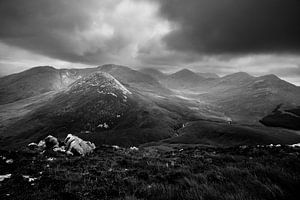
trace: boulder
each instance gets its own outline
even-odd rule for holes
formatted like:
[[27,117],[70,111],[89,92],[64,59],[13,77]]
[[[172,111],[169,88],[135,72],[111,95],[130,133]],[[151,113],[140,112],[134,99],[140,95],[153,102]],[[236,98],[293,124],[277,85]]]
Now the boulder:
[[59,147],[59,143],[57,138],[51,135],[48,136],[44,139],[46,148],[49,149],[53,149]]
[[96,148],[94,144],[88,141],[85,141],[78,137],[71,134],[68,134],[65,140],[65,149],[68,154],[71,154],[68,152],[79,155],[84,156],[90,153],[92,153],[95,148]]
[[60,144],[59,140],[55,137],[51,135],[47,136],[44,140],[41,140],[38,144],[34,143],[30,143],[28,146],[29,149],[44,152],[46,149],[48,153],[53,152],[60,153],[68,155],[79,155],[84,156],[92,152],[96,148],[94,144],[88,141],[85,141],[78,137],[71,134],[67,134],[69,135],[65,138],[64,143]]

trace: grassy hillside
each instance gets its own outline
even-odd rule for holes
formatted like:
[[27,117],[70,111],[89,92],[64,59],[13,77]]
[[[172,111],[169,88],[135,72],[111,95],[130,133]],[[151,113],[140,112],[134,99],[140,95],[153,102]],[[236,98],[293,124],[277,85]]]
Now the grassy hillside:
[[[7,179],[0,183],[1,199],[114,199],[136,200],[140,199],[159,200],[188,200],[195,199],[226,200],[230,199],[239,200],[267,199],[296,200],[300,197],[300,183],[300,150],[284,146],[280,147],[241,147],[225,148],[168,146],[150,147],[134,151],[127,149],[115,149],[102,146],[97,149],[95,153],[86,157],[72,157],[68,158],[46,153],[42,155],[38,153],[25,151],[13,152],[0,151],[0,155],[14,160],[10,165],[0,158],[1,173],[6,174],[11,174],[11,178]],[[28,177],[32,178],[29,183]]]
[[187,123],[184,128],[183,128],[178,131],[179,135],[175,137],[163,141],[164,143],[179,144],[204,144],[222,146],[242,145],[269,144],[291,144],[295,143],[300,142],[300,135],[291,131],[282,130],[278,129],[267,128],[260,126],[254,126],[234,124],[230,124],[219,122],[199,121]]
[[260,122],[265,125],[268,126],[277,127],[281,127],[296,130],[300,130],[300,109],[299,107],[297,108],[286,110],[281,111],[279,110],[275,111],[272,113],[264,117]]

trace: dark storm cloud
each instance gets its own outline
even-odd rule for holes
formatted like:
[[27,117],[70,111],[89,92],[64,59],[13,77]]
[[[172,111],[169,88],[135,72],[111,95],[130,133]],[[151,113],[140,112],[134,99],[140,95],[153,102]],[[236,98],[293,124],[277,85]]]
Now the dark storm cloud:
[[[81,7],[80,4],[69,3],[66,1],[59,0],[52,4],[52,1],[42,0],[31,0],[27,1],[19,0],[1,0],[0,5],[0,22],[1,26],[0,33],[0,38],[3,42],[30,50],[36,52],[50,56],[57,57],[69,60],[73,59],[78,60],[82,59],[82,58],[75,56],[80,54],[78,49],[79,47],[73,46],[74,39],[76,38],[76,31],[84,30],[87,25],[86,22],[89,21],[90,15],[83,10],[87,7]],[[81,8],[83,12],[78,12]]]
[[146,39],[158,20],[154,15],[156,7],[152,3],[144,1],[122,0],[22,0],[0,0],[0,42],[25,49],[32,52],[67,61],[93,64],[97,64],[105,62],[125,62],[130,57],[138,43]]
[[193,51],[202,54],[237,54],[269,52],[300,53],[300,0],[184,0],[158,0],[161,5],[161,15],[177,24],[177,28],[165,37],[164,39],[169,49],[184,51]]

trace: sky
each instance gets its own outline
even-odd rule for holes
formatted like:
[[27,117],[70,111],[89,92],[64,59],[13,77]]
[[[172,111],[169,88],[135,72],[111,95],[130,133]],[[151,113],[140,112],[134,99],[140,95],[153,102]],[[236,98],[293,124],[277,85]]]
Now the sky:
[[271,73],[300,86],[300,0],[150,0],[16,0],[0,0],[0,76],[22,71],[35,66],[51,65],[57,68],[77,68],[95,66],[111,63],[129,66],[133,68],[153,67],[168,72],[174,71],[184,67],[200,72],[212,72],[221,75],[242,71],[258,76]]

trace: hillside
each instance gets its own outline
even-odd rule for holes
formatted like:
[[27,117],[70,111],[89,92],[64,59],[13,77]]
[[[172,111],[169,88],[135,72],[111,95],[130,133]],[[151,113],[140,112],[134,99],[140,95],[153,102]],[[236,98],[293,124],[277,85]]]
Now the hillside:
[[300,142],[300,135],[296,133],[289,131],[284,130],[267,128],[259,126],[255,126],[235,124],[231,124],[219,122],[199,121],[191,122],[185,124],[185,126],[178,131],[178,136],[168,139],[161,141],[162,143],[171,144],[203,144],[222,147],[226,146],[247,145],[254,145],[261,144],[259,145],[274,144],[292,144]]
[[206,101],[218,106],[222,112],[224,112],[235,121],[241,121],[251,123],[256,123],[263,117],[267,115],[275,109],[277,105],[282,104],[287,108],[292,108],[300,104],[300,88],[285,81],[280,79],[274,75],[270,75],[259,77],[253,77],[244,73],[235,74],[220,78],[216,83],[209,88],[209,92],[198,96],[199,99]]
[[288,109],[286,110],[280,109],[280,106],[276,109],[270,114],[264,117],[260,120],[261,123],[267,126],[276,127],[281,127],[289,129],[298,130],[300,130],[300,109],[299,107],[292,109]]
[[163,92],[171,92],[164,88],[154,79],[150,76],[123,66],[113,65],[105,65],[94,68],[74,69],[58,69],[49,66],[45,66],[35,67],[20,73],[10,75],[0,78],[0,105],[10,103],[52,91],[60,91],[66,88],[71,84],[77,80],[81,78],[89,75],[95,72],[100,71],[106,72],[111,74],[124,84],[126,84],[144,90],[157,90]]
[[[10,85],[13,92],[17,87],[16,83],[20,84],[27,80],[31,83],[42,81],[41,77],[52,74],[46,81],[47,84],[37,84],[33,87],[24,87],[21,93],[34,95],[34,96],[0,106],[0,125],[1,145],[8,147],[17,147],[39,140],[49,134],[62,138],[69,133],[76,134],[85,139],[91,140],[97,144],[116,144],[126,146],[143,144],[148,142],[166,139],[171,142],[179,143],[194,142],[204,144],[221,145],[256,144],[260,142],[271,143],[288,143],[299,140],[294,133],[286,132],[279,129],[266,128],[258,124],[263,117],[270,115],[277,105],[282,104],[282,109],[287,110],[293,109],[300,104],[299,88],[272,75],[257,77],[241,72],[218,78],[204,78],[189,70],[184,69],[170,75],[166,75],[160,80],[146,73],[161,74],[157,71],[150,69],[138,71],[122,66],[109,64],[95,68],[77,69],[57,69],[50,67],[40,67],[2,78],[12,81],[3,81],[1,85]],[[193,124],[200,120],[202,121],[201,126],[195,125],[183,127],[183,124]],[[13,82],[11,77],[24,77],[18,81]],[[285,119],[278,118],[278,124],[285,123]],[[173,84],[168,88],[166,82],[167,78]],[[36,93],[29,93],[33,89],[40,91]],[[228,126],[227,121],[232,121],[232,125]],[[10,97],[17,95],[12,92]],[[59,83],[53,87],[53,83]],[[284,126],[280,127],[293,128]]]
[[159,98],[158,99],[143,95],[131,88],[128,89],[112,76],[104,72],[97,72],[78,80],[65,89],[59,92],[51,99],[43,105],[25,115],[14,123],[10,124],[1,134],[7,138],[3,145],[16,148],[19,145],[27,144],[33,141],[37,141],[49,134],[59,137],[64,137],[68,133],[75,133],[84,138],[91,139],[98,144],[109,143],[123,145],[131,145],[160,140],[171,136],[175,133],[174,129],[182,120],[185,114],[188,119],[189,112],[188,108],[175,102],[169,102]]
[[152,76],[152,77],[157,79],[158,80],[162,80],[160,79],[166,78],[167,75],[160,71],[154,68],[143,68],[139,70],[141,72],[148,75]]
[[[0,182],[0,199],[87,199],[129,199],[136,200],[140,199],[163,200],[217,199],[224,200],[232,199],[241,200],[268,199],[297,200],[299,196],[300,176],[299,148],[293,148],[286,146],[246,146],[226,148],[220,148],[200,146],[151,146],[134,150],[122,148],[117,149],[109,146],[99,146],[93,154],[85,157],[64,157],[58,154],[40,153],[24,150],[16,152],[0,151],[0,161],[1,172],[9,177]],[[12,158],[13,163],[5,163]]]
[[161,81],[167,88],[176,89],[183,89],[192,88],[200,84],[205,82],[207,78],[205,78],[188,69],[183,69],[181,70],[169,75],[161,80]]
[[12,102],[35,96],[41,94],[51,91],[59,90],[65,88],[68,84],[69,80],[66,76],[64,80],[62,78],[63,74],[58,70],[52,67],[45,66],[47,67],[36,67],[26,71],[20,73],[7,76],[0,78],[0,104],[12,103]]
[[110,74],[120,81],[122,83],[138,90],[141,92],[146,92],[165,93],[172,93],[168,89],[162,86],[156,79],[149,75],[129,68],[129,67],[122,66],[110,64],[100,66],[96,69]]

